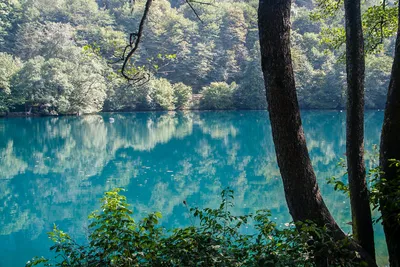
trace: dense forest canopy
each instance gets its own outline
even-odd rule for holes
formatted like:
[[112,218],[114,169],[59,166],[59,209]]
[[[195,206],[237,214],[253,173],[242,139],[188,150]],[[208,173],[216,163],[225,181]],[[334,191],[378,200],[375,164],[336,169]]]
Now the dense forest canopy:
[[[215,109],[266,109],[264,84],[261,70],[257,23],[257,13],[258,1],[217,1],[210,4],[193,4],[200,19],[184,1],[170,0],[155,1],[150,12],[141,45],[134,57],[135,68],[130,71],[145,71],[151,79],[143,84],[129,84],[120,74],[122,54],[130,33],[136,31],[144,6],[143,2],[136,2],[133,11],[127,0],[0,0],[0,111],[38,111],[49,114],[79,114],[103,111],[142,110],[168,110],[190,108]],[[325,36],[327,29],[343,25],[343,18],[311,19],[314,9],[313,0],[299,0],[294,3],[292,14],[292,50],[299,100],[301,108],[326,109],[341,109],[345,107],[346,76],[342,49],[334,49]],[[383,108],[389,81],[394,41],[389,38],[380,49],[366,58],[366,108]]]

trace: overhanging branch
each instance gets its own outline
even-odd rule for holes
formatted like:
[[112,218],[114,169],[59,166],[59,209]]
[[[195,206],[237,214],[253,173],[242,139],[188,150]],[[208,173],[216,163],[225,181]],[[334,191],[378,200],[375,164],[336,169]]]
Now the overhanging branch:
[[[127,73],[127,69],[130,61],[132,57],[138,48],[141,41],[142,35],[143,35],[144,25],[148,17],[149,11],[152,4],[154,0],[146,0],[146,4],[138,29],[137,33],[131,33],[129,37],[129,44],[124,48],[122,56],[120,60],[123,61],[121,72],[123,77],[129,81],[133,83],[145,83],[150,79],[150,74],[146,72],[142,72],[139,70],[132,74]],[[195,3],[202,4],[212,5],[212,3],[203,2],[194,0],[185,0],[196,16],[199,21],[203,23],[199,15],[191,3],[191,2]],[[132,5],[136,2],[134,0],[130,0]]]
[[[143,34],[144,26],[145,23],[148,16],[151,5],[153,1],[154,0],[147,0],[146,3],[145,8],[139,25],[138,32],[136,33],[132,33],[130,34],[129,43],[125,48],[124,50],[123,59],[124,60],[121,73],[122,73],[123,77],[130,81],[137,82],[139,82],[145,79],[147,79],[141,74],[136,73],[132,75],[128,75],[126,72],[128,63],[138,48]],[[126,52],[128,52],[127,56]]]

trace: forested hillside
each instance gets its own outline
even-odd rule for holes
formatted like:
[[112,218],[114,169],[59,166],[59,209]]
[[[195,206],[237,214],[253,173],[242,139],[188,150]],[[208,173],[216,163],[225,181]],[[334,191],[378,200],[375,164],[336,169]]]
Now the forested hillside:
[[[192,3],[196,13],[182,0],[158,0],[154,2],[144,32],[143,41],[134,57],[136,67],[133,71],[142,71],[150,81],[143,83],[129,84],[120,74],[122,53],[131,33],[136,32],[144,3],[138,0],[132,8],[128,0],[0,0],[0,111],[33,111],[51,114],[82,114],[103,111],[150,110],[168,110],[190,108],[213,109],[266,109],[264,86],[260,65],[257,23],[257,13],[258,1],[216,1],[209,4]],[[319,20],[310,20],[313,4],[311,0],[298,0],[294,5],[292,17],[292,44],[298,94],[301,107],[311,109],[342,109],[345,105],[345,68],[342,49],[332,49],[328,44],[321,42],[325,38],[319,34],[329,26],[342,24],[341,19]],[[388,40],[380,51],[366,57],[366,108],[383,108],[391,70],[393,40]]]

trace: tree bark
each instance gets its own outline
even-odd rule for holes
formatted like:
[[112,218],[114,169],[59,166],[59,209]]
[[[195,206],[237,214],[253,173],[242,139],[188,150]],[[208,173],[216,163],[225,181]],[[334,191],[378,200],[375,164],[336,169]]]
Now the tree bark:
[[301,120],[299,107],[297,99],[290,47],[290,16],[291,0],[260,0],[259,11],[259,29],[261,52],[261,61],[267,94],[268,107],[277,159],[283,181],[287,204],[294,221],[300,221],[311,220],[320,225],[329,224],[335,228],[339,228],[323,201],[316,179],[307,148]]
[[[270,121],[277,159],[284,186],[285,195],[289,211],[294,221],[303,221],[310,220],[321,226],[327,225],[334,231],[334,238],[339,240],[347,237],[337,224],[327,208],[321,195],[312,166],[307,147],[301,120],[295,85],[290,46],[290,22],[291,0],[259,0],[258,20],[261,54],[261,64],[265,82]],[[376,266],[375,262],[364,249],[352,241],[348,248],[359,252],[362,258],[366,260],[368,266]]]
[[364,43],[361,16],[360,0],[344,0],[345,9],[346,45],[347,94],[346,152],[347,156],[348,176],[352,217],[353,234],[355,239],[368,252],[371,257],[375,258],[374,234],[372,220],[368,190],[366,180],[366,175],[364,159],[364,94],[365,64]]
[[393,159],[400,160],[400,2],[399,5],[399,29],[397,35],[395,54],[394,59],[388,93],[381,136],[380,153],[380,165],[383,172],[383,175],[389,185],[385,187],[382,193],[384,194],[380,201],[380,207],[382,215],[383,224],[389,255],[390,266],[396,267],[400,267],[400,227],[393,213],[396,211],[391,210],[392,201],[400,201],[397,199],[385,196],[391,196],[396,188],[390,187],[390,184],[399,184],[398,179],[400,178],[396,172],[396,168],[390,167],[390,160]]

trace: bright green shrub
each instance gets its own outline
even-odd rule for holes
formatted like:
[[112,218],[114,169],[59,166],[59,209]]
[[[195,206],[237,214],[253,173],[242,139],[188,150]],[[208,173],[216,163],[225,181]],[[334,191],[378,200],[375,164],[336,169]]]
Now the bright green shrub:
[[106,94],[106,81],[103,75],[105,68],[104,62],[95,56],[79,53],[77,57],[68,61],[56,58],[46,59],[42,57],[36,57],[26,62],[23,67],[13,78],[11,83],[12,87],[12,94],[19,103],[34,106],[48,105],[55,109],[59,114],[88,113],[98,112],[102,109]]
[[201,103],[202,108],[207,109],[234,109],[234,99],[233,97],[237,87],[236,83],[228,84],[224,82],[213,82],[208,86],[203,88],[201,92],[203,96]]
[[21,66],[20,60],[13,57],[13,56],[6,53],[0,53],[0,112],[4,111],[8,111],[8,109],[12,104],[11,96],[10,83],[12,76],[17,73]]
[[146,86],[148,89],[149,95],[151,99],[153,106],[154,109],[171,110],[175,109],[175,105],[174,104],[175,100],[174,97],[174,92],[173,88],[171,84],[167,79],[161,78],[159,79],[154,79],[150,80]]
[[[280,230],[269,218],[271,214],[266,210],[261,210],[253,214],[238,216],[232,214],[231,209],[233,205],[233,191],[228,189],[222,192],[222,202],[218,208],[190,208],[192,226],[167,231],[159,225],[160,213],[152,213],[137,223],[133,220],[125,197],[119,194],[122,189],[116,189],[106,193],[102,200],[101,212],[95,212],[90,217],[88,245],[80,245],[67,234],[56,227],[48,235],[55,245],[50,248],[57,254],[55,259],[36,258],[27,263],[28,267],[43,264],[47,266],[168,266],[315,266],[315,258],[324,259],[329,266],[354,266],[360,263],[356,254],[346,249],[348,240],[334,241],[331,233],[326,227],[320,228],[312,223],[299,223]],[[243,227],[250,225],[254,227],[252,234],[243,234]]]
[[177,83],[173,85],[173,86],[175,101],[175,107],[179,109],[182,108],[186,108],[188,105],[191,99],[192,95],[192,88],[182,83]]

